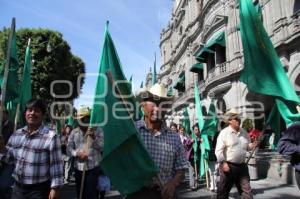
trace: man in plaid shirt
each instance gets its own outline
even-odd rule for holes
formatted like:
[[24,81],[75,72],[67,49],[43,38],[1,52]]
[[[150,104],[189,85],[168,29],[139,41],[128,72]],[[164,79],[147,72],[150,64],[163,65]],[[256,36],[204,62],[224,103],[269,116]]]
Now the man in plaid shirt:
[[[73,129],[69,137],[67,147],[67,154],[75,158],[74,167],[75,165],[75,178],[76,188],[78,199],[80,194],[80,189],[83,188],[83,192],[82,199],[98,199],[97,187],[98,179],[100,168],[99,166],[101,158],[101,153],[103,149],[104,142],[103,137],[103,132],[101,128],[93,129],[88,129],[90,118],[90,109],[87,107],[81,107],[78,111],[75,119],[77,119],[79,124],[78,128]],[[85,170],[84,184],[81,188],[81,183],[83,175],[83,170]],[[89,135],[91,138],[91,142],[89,147],[87,147],[87,139]]]
[[43,117],[46,112],[46,108],[43,102],[38,99],[33,99],[27,102],[25,115],[27,124],[24,128],[19,129],[13,133],[8,142],[6,147],[2,144],[0,147],[0,159],[6,162],[15,164],[13,175],[15,182],[13,189],[12,197],[13,199],[38,198],[46,198],[53,199],[58,197],[59,193],[59,189],[63,184],[63,167],[60,140],[53,129],[51,130],[43,124]]
[[188,167],[188,162],[184,155],[184,149],[179,134],[172,132],[170,128],[166,127],[164,120],[163,122],[164,115],[171,102],[172,97],[168,97],[166,89],[160,84],[155,84],[149,91],[147,90],[139,93],[138,97],[144,112],[144,119],[136,122],[136,127],[139,132],[147,150],[159,169],[159,175],[150,186],[144,187],[135,193],[128,195],[125,199],[141,199],[139,198],[148,199],[171,199],[176,198],[176,188],[184,178],[185,171]]

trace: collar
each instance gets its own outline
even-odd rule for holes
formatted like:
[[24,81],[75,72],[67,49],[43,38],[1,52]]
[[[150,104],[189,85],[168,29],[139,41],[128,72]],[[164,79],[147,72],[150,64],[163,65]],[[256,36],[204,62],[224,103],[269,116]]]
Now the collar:
[[32,134],[29,134],[28,127],[29,126],[26,126],[22,128],[22,132],[29,136],[33,136],[39,133],[41,133],[44,127],[44,124],[41,124],[39,128],[31,133]]
[[228,127],[230,128],[230,132],[232,133],[236,133],[238,136],[240,133],[240,131],[237,131],[229,125]]
[[[163,123],[161,129],[154,134],[151,135],[158,136],[160,135],[169,129],[167,127],[165,124],[165,123]],[[139,121],[138,120],[139,125],[138,128],[141,129],[145,129],[150,132],[150,131],[146,125],[145,121],[142,119]]]

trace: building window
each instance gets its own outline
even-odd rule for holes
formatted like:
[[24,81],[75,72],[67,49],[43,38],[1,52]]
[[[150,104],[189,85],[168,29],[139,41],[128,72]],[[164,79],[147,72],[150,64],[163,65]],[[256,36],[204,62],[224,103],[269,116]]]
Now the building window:
[[215,48],[215,53],[216,51],[215,55],[216,57],[215,56],[216,65],[225,63],[226,61],[226,48],[222,46],[218,45],[216,45]]
[[217,104],[217,112],[221,114],[224,114],[225,113],[227,108],[226,107],[226,103],[224,99],[223,98],[219,98],[217,101],[216,106]]
[[179,31],[179,35],[182,35],[182,28],[183,30],[182,26],[180,26]]
[[197,73],[198,75],[198,82],[205,80],[204,79],[203,70]]

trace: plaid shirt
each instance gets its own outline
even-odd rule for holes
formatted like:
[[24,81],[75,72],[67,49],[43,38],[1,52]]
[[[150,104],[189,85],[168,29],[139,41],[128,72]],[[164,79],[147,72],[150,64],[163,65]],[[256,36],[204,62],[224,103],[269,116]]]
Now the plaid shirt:
[[177,133],[173,133],[170,128],[164,127],[161,129],[162,130],[154,135],[150,133],[145,124],[144,120],[140,120],[135,123],[136,127],[140,133],[142,139],[148,152],[160,170],[159,174],[164,184],[173,178],[178,170],[187,169],[188,167],[188,163],[184,155],[184,149],[179,136]]
[[[83,171],[84,163],[85,162],[77,158],[76,157],[76,151],[79,150],[83,150],[86,143],[86,137],[80,129],[79,127],[74,129],[73,129],[69,137],[67,147],[67,154],[71,156],[75,157],[75,168],[81,171]],[[91,146],[89,150],[88,159],[86,163],[87,163],[87,170],[88,170],[92,169],[100,165],[99,164],[101,159],[101,153],[103,149],[104,142],[102,129],[99,126],[95,132],[94,131],[95,138],[92,142]]]
[[6,147],[8,152],[4,156],[4,160],[8,163],[15,163],[15,169],[13,173],[13,176],[16,181],[22,184],[36,184],[44,182],[50,180],[51,184],[51,188],[59,187],[63,185],[63,167],[60,141],[54,130],[50,130],[48,126],[41,125],[39,129],[29,134],[27,126],[23,128],[19,129],[14,133],[13,133],[8,142]]

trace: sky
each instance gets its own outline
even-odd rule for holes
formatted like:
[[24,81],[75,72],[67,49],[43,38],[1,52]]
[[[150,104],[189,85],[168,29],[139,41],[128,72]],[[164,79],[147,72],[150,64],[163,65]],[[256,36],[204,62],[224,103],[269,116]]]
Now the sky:
[[[138,88],[154,62],[154,54],[156,51],[157,67],[158,72],[160,64],[160,51],[159,46],[161,29],[166,27],[171,16],[172,6],[172,0],[0,0],[0,27],[10,27],[12,17],[16,17],[16,28],[47,28],[61,32],[64,39],[70,44],[72,53],[80,57],[84,62],[86,66],[86,73],[97,73],[99,65],[104,35],[105,22],[109,19],[109,29],[120,59],[125,74],[128,79],[133,74],[133,87]],[[80,98],[75,100],[75,106],[86,105],[90,105],[96,82],[96,76],[87,74]]]

